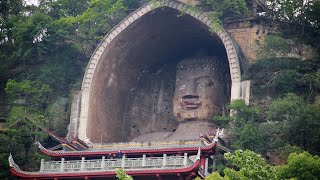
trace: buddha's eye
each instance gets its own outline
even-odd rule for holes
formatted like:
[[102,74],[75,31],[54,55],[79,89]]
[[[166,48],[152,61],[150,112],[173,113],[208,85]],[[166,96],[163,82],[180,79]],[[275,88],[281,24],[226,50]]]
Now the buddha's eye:
[[184,89],[188,86],[185,84],[184,84],[180,86],[179,89],[180,90]]
[[211,80],[207,80],[205,81],[201,81],[196,84],[201,87],[207,87],[215,85],[214,84]]
[[208,83],[202,82],[200,83],[199,83],[196,85],[203,87],[207,87],[208,85]]

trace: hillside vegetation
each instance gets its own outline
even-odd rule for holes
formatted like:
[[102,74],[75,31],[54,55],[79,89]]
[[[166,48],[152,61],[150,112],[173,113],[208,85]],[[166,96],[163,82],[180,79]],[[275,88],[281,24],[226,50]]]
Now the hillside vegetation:
[[[0,0],[0,117],[7,119],[0,135],[0,179],[12,179],[8,167],[7,159],[10,152],[14,155],[16,162],[24,168],[36,169],[41,158],[46,158],[38,153],[34,142],[40,140],[46,143],[52,143],[49,137],[38,129],[37,125],[49,128],[61,136],[65,136],[69,117],[71,92],[80,88],[83,73],[87,62],[98,43],[117,23],[147,0],[138,1],[134,0],[40,0],[38,6],[28,5],[22,0]],[[279,31],[265,39],[271,40],[261,46],[260,52],[279,52],[277,53],[265,53],[269,56],[258,57],[250,66],[245,74],[245,78],[252,80],[252,97],[250,106],[246,106],[243,101],[237,100],[229,104],[228,108],[237,112],[235,116],[229,117],[214,117],[216,122],[232,130],[231,149],[236,150],[234,154],[227,154],[223,157],[217,157],[218,167],[212,167],[219,171],[211,175],[208,179],[287,179],[293,178],[300,179],[318,179],[320,164],[319,160],[320,140],[320,109],[319,105],[320,75],[320,58],[304,60],[282,57],[281,51],[285,51],[289,45],[287,40],[312,45],[317,51],[320,46],[320,1],[282,0],[269,1],[269,10],[260,18],[273,25],[278,27]],[[218,23],[222,23],[225,18],[229,16],[243,17],[248,16],[250,9],[250,1],[240,0],[201,0],[206,6],[216,10],[215,17]]]

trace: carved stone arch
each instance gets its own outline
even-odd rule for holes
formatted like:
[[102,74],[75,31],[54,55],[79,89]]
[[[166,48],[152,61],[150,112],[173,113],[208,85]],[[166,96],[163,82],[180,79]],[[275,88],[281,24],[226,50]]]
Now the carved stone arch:
[[[96,76],[97,68],[102,65],[102,61],[110,61],[110,67],[105,66],[106,71],[113,68],[113,64],[121,63],[114,60],[106,58],[106,52],[110,51],[109,47],[121,33],[126,33],[128,27],[138,21],[147,14],[159,8],[167,8],[176,10],[184,13],[192,17],[205,25],[209,30],[213,23],[211,19],[203,12],[190,11],[187,5],[183,3],[172,0],[161,0],[161,6],[157,6],[157,1],[153,1],[142,6],[123,20],[117,25],[105,36],[92,55],[85,71],[80,94],[79,93],[78,102],[77,115],[70,118],[69,133],[69,137],[77,135],[81,139],[87,138],[89,113],[90,108],[98,108],[96,107],[91,107],[90,102],[95,101],[90,98],[94,92],[92,92],[93,81],[100,78],[99,82],[104,83],[104,86],[108,86],[116,81],[116,77],[112,73],[108,75],[109,79],[108,82],[104,82],[103,77]],[[239,58],[236,45],[227,32],[222,27],[221,31],[215,32],[214,34],[219,37],[224,46],[229,64],[231,81],[231,100],[234,99],[241,98],[241,71]],[[99,96],[96,93],[95,96]]]

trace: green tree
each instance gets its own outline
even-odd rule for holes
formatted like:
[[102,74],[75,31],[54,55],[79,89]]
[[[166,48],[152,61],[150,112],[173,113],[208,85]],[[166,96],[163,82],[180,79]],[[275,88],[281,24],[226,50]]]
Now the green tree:
[[[25,169],[32,169],[39,166],[34,162],[40,162],[39,157],[33,144],[34,140],[45,138],[38,130],[39,125],[46,127],[52,124],[60,126],[58,123],[65,125],[65,121],[61,122],[48,122],[58,112],[66,113],[59,117],[68,117],[67,111],[59,109],[52,103],[64,98],[64,104],[66,108],[70,89],[80,82],[83,71],[89,57],[98,43],[106,33],[127,14],[127,7],[136,7],[138,2],[131,0],[59,0],[55,1],[41,0],[39,6],[27,6],[23,0],[11,0],[9,1],[0,1],[0,88],[5,89],[10,107],[4,132],[0,134],[0,161],[5,163],[0,165],[0,179],[10,178],[7,162],[10,150],[19,164]],[[64,130],[56,130],[62,134]]]
[[279,179],[291,179],[304,180],[306,179],[311,180],[315,180],[319,179],[320,169],[320,160],[319,156],[313,156],[309,153],[308,152],[305,152],[301,153],[291,153],[288,158],[288,163],[285,165],[277,167],[277,168]]
[[[304,148],[314,153],[319,152],[320,134],[319,130],[320,128],[320,110],[319,106],[314,105],[305,103],[303,99],[297,95],[291,94],[287,94],[284,98],[280,98],[272,102],[267,113],[270,122],[270,126],[281,126],[283,127],[282,131],[275,134],[274,138],[284,139],[291,144],[299,146]],[[270,133],[273,134],[272,128]]]
[[263,42],[262,44],[258,43],[257,46],[257,55],[259,59],[266,58],[286,56],[290,53],[290,41],[278,35],[269,35],[265,37]]
[[221,177],[218,173],[214,173],[207,178],[205,178],[209,180],[218,179],[231,179],[238,180],[261,179],[266,179],[270,180],[274,179],[278,179],[275,168],[267,164],[265,160],[259,155],[249,150],[244,151],[240,150],[237,150],[233,153],[226,153],[224,156],[227,161],[235,167],[233,168],[225,168],[224,171],[224,177]]
[[29,151],[36,139],[41,138],[38,136],[43,136],[45,135],[37,130],[37,126],[44,126],[46,122],[44,115],[29,108],[21,107],[14,107],[10,112],[6,123],[5,134],[10,138],[11,142],[9,145],[8,149],[15,153],[21,151],[25,153],[21,156],[24,157],[24,161],[27,162],[29,159]]
[[282,33],[283,31],[283,36],[287,38],[291,38],[299,40],[299,42],[307,43],[317,47],[318,48],[320,44],[319,43],[320,34],[319,27],[319,14],[320,4],[318,0],[304,0],[306,1],[298,0],[268,0],[267,2],[268,6],[268,10],[266,14],[268,18],[272,19],[273,23],[280,27]]
[[46,134],[38,130],[37,126],[45,126],[46,123],[46,119],[42,112],[37,111],[32,108],[19,106],[14,106],[11,110],[9,114],[2,133],[0,133],[0,160],[4,164],[0,163],[0,179],[13,179],[10,174],[8,166],[9,167],[7,159],[10,153],[14,156],[16,161],[22,168],[34,170],[38,169],[41,158],[47,158],[37,152],[39,151],[35,145],[34,147],[34,142],[46,137]]
[[319,92],[320,88],[320,72],[318,72],[320,61],[319,57],[315,59],[304,61],[298,59],[288,58],[269,58],[267,59],[260,59],[254,62],[249,68],[245,75],[247,79],[251,79],[252,83],[253,95],[257,97],[263,97],[267,96],[274,97],[282,97],[288,93],[295,93],[303,96],[310,102],[312,102],[315,94]]
[[[49,85],[42,85],[30,80],[24,80],[20,82],[13,80],[9,80],[5,89],[9,98],[11,106],[3,132],[0,136],[1,147],[0,150],[0,160],[5,158],[6,160],[10,152],[17,158],[15,158],[23,167],[26,166],[32,169],[37,168],[41,156],[37,152],[37,148],[33,145],[35,141],[39,141],[47,136],[43,132],[39,131],[39,126],[46,127],[47,119],[44,114],[47,103],[47,96],[50,91]],[[8,167],[1,167],[1,171],[3,172],[0,177],[6,177],[8,173]]]
[[52,18],[57,19],[68,16],[75,17],[82,14],[88,7],[90,0],[61,0],[53,1],[44,0],[40,1],[40,8],[48,12],[48,13]]
[[116,176],[118,180],[133,180],[133,178],[131,176],[127,175],[125,171],[123,169],[119,168],[117,169],[116,170],[117,175]]
[[41,108],[43,111],[47,104],[47,98],[49,91],[50,93],[50,88],[47,84],[38,85],[36,82],[28,80],[24,80],[20,82],[14,81],[16,80],[11,80],[9,79],[6,86],[5,90],[8,96],[11,103],[12,104],[17,104],[34,107],[35,108]]
[[219,13],[219,17],[222,19],[232,16],[247,16],[249,13],[248,7],[246,1],[244,0],[201,0],[200,2],[203,4],[212,6],[212,9]]
[[230,122],[230,127],[232,142],[231,147],[234,149],[248,149],[260,152],[265,152],[264,144],[264,140],[262,136],[259,132],[259,128],[258,124],[261,120],[260,116],[261,114],[259,108],[245,104],[244,100],[238,99],[231,102],[227,107],[233,113],[231,117],[227,116],[214,117],[215,121],[220,122]]
[[[205,177],[204,180],[223,180],[227,179],[227,177],[223,177],[217,172],[213,172],[213,173]],[[198,177],[194,180],[202,180],[200,179],[202,178]]]
[[305,61],[302,62],[302,66],[300,67],[300,71],[303,75],[301,79],[299,79],[299,81],[303,88],[304,93],[304,97],[306,97],[307,102],[313,102],[314,98],[320,91],[320,70],[319,72],[320,66],[320,58],[318,57],[319,58],[312,59]]
[[262,179],[295,179],[299,180],[312,179],[317,180],[319,176],[320,172],[320,160],[319,156],[312,156],[309,152],[293,153],[289,155],[287,164],[283,165],[275,166],[270,166],[260,155],[248,150],[244,151],[240,150],[237,150],[233,153],[227,153],[224,155],[226,160],[227,160],[233,168],[224,168],[224,176],[221,176],[218,172],[213,173],[205,178],[207,180],[233,179],[237,180]]
[[14,60],[12,56],[15,52],[17,49],[15,43],[14,45],[13,31],[17,21],[21,18],[22,18],[25,11],[22,0],[13,0],[11,1],[0,1],[0,65],[1,63],[0,70],[0,85],[1,89],[5,84],[6,80],[11,74],[14,74],[18,71],[11,72],[10,70],[15,64]]
[[[62,16],[54,21],[50,27],[50,31],[52,34],[51,38],[60,39],[64,42],[68,44],[72,44],[73,46],[78,47],[87,58],[91,55],[96,46],[104,36],[121,20],[127,15],[125,7],[121,0],[90,0],[85,10],[79,11],[76,16],[72,15],[68,15]],[[57,3],[60,7],[59,2],[51,4],[53,6]]]
[[289,155],[293,153],[297,153],[299,154],[305,151],[301,148],[297,146],[291,145],[287,145],[289,144],[285,145],[277,149],[274,149],[275,154],[277,157],[275,158],[279,158],[279,160],[283,162],[284,165],[288,160]]
[[267,150],[266,145],[265,139],[262,133],[261,134],[261,129],[258,125],[258,124],[249,123],[244,125],[239,134],[239,139],[235,140],[233,144],[234,147],[238,149],[248,149],[257,152],[262,153],[266,153]]
[[298,23],[303,23],[303,17],[305,17],[307,12],[314,1],[312,0],[303,1],[299,0],[268,0],[268,4],[270,8],[270,10],[269,15],[274,19],[285,22]]
[[51,18],[47,14],[40,12],[36,12],[30,16],[26,16],[20,19],[16,19],[12,32],[15,46],[15,51],[13,54],[13,59],[17,60],[20,63],[28,64],[32,64],[39,63],[36,61],[42,60],[41,58],[46,52],[46,48],[45,46],[46,40],[45,36],[47,36],[47,25],[51,23]]

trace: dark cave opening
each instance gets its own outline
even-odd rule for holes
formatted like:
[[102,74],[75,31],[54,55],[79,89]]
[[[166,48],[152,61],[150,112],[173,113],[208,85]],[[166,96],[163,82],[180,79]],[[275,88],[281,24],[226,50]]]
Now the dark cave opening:
[[169,8],[163,8],[148,13],[130,25],[119,34],[108,46],[102,56],[94,75],[90,95],[89,114],[87,128],[87,134],[92,142],[97,143],[128,141],[139,135],[152,132],[163,131],[171,132],[175,130],[178,124],[173,115],[172,110],[172,101],[174,89],[176,65],[180,60],[190,57],[215,56],[224,61],[228,61],[225,48],[220,38],[215,34],[211,33],[208,27],[198,20],[188,15],[182,15],[179,11]]

